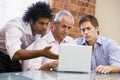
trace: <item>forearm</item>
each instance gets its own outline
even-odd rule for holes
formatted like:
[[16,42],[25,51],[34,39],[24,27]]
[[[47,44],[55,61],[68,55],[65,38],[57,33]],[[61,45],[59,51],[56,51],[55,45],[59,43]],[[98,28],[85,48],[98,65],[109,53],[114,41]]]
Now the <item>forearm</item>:
[[23,60],[35,58],[41,56],[43,56],[43,50],[42,49],[40,50],[24,50],[20,49],[22,50],[18,50],[14,55],[12,59],[13,61],[18,60]]
[[49,46],[45,47],[44,49],[36,50],[21,50],[23,49],[16,51],[16,52],[13,57],[12,59],[13,61],[16,60],[24,60],[38,57],[42,56],[43,58],[43,56],[47,58],[54,59],[58,59],[59,55],[58,57],[58,54],[56,54],[49,50],[52,48]]

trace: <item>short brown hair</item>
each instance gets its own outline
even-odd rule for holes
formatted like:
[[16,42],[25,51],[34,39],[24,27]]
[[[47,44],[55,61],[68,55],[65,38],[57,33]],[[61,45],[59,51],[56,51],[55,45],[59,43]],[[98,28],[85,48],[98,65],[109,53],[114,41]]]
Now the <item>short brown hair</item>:
[[[83,22],[85,22],[89,21],[95,28],[99,26],[99,24],[97,20],[94,16],[90,15],[86,15],[82,17],[81,17],[79,21],[79,28],[80,26]],[[98,33],[99,35],[99,32]]]

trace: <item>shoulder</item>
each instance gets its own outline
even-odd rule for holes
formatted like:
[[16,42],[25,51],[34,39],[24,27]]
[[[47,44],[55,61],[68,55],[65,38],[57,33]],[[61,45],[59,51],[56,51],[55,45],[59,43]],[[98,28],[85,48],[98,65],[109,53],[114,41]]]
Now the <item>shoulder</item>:
[[85,41],[84,37],[79,37],[81,38],[76,38],[75,41],[77,44],[82,45]]
[[68,36],[66,36],[65,39],[70,40],[74,40],[72,37]]
[[106,45],[111,44],[116,44],[118,43],[114,40],[110,38],[108,38],[101,36],[100,38],[103,45],[106,44]]
[[67,36],[63,39],[68,42],[74,42],[72,41],[76,42],[75,41],[72,37],[68,36]]
[[42,39],[43,39],[49,42],[49,41],[54,40],[55,40],[53,35],[51,31],[50,30],[47,34],[42,37]]
[[18,23],[23,22],[22,18],[18,17],[17,17],[13,19],[10,20],[10,22],[9,20],[7,24],[14,24]]
[[7,29],[12,27],[13,28],[18,29],[24,31],[24,28],[27,26],[29,26],[29,24],[25,23],[22,19],[21,17],[17,17],[13,19],[12,19],[8,22],[7,23],[5,26],[6,29],[7,27]]
[[81,41],[85,40],[84,37],[79,37],[81,38],[76,38],[75,41]]
[[105,48],[110,48],[111,49],[119,47],[118,43],[114,40],[110,38],[107,38],[102,36],[101,38],[102,46]]
[[11,19],[11,20],[7,22],[6,26],[11,27],[19,27],[26,26],[26,24],[22,19],[21,17],[17,17],[13,19]]
[[76,44],[74,39],[72,37],[68,36],[67,35],[64,39],[67,43],[72,44]]

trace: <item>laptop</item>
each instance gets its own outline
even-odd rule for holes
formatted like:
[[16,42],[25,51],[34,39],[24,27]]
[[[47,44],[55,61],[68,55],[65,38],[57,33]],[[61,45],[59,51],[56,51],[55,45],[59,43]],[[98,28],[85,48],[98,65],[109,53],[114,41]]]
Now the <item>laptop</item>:
[[86,73],[90,73],[91,69],[91,60],[92,50],[92,46],[88,46],[76,45],[70,45],[62,44],[61,46],[60,44],[59,56],[58,69],[56,69],[60,72],[75,72]]

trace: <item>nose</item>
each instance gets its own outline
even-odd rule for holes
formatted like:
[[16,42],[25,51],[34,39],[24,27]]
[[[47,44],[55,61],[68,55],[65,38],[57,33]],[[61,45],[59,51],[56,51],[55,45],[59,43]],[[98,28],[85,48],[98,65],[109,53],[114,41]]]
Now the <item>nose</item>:
[[46,24],[44,24],[43,27],[45,29],[49,26]]
[[66,28],[64,30],[64,34],[68,34],[69,30],[70,29]]

